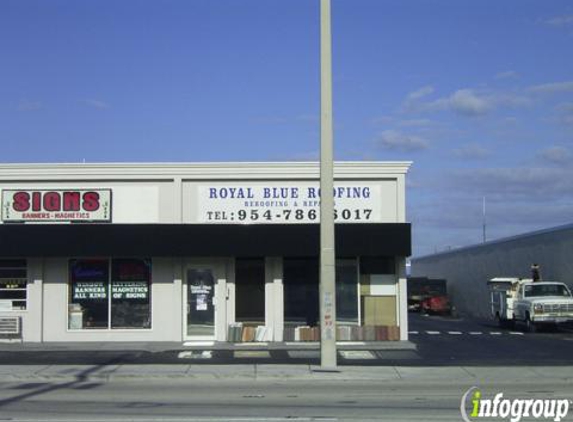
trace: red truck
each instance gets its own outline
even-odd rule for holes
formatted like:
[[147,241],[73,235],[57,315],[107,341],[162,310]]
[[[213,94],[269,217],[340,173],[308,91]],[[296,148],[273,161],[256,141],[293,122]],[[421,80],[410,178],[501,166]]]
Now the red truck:
[[424,277],[413,277],[408,279],[408,304],[409,310],[432,314],[447,314],[451,313],[451,306],[447,292],[447,282],[443,279],[431,279]]

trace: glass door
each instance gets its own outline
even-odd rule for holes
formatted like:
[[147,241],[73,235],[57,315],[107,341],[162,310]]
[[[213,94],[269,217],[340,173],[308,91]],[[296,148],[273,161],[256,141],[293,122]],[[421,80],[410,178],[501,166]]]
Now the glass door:
[[185,334],[188,339],[214,339],[215,333],[215,306],[214,302],[215,284],[215,276],[213,268],[188,268],[186,274],[186,330]]

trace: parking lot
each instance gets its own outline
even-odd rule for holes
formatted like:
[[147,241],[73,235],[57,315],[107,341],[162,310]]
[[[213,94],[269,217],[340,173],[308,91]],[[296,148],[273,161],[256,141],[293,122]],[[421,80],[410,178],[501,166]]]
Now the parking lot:
[[418,346],[417,354],[426,364],[433,365],[449,364],[480,365],[564,365],[572,363],[573,343],[573,331],[563,327],[553,330],[545,330],[535,333],[526,332],[525,327],[518,325],[511,329],[498,327],[493,321],[426,315],[410,313],[409,339]]

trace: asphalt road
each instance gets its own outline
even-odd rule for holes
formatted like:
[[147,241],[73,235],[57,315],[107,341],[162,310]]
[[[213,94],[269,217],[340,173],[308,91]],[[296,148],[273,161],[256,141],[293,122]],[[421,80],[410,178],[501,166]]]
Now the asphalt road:
[[[254,380],[223,378],[216,380],[180,378],[93,381],[76,380],[72,381],[0,382],[0,420],[45,422],[66,421],[99,422],[126,421],[185,422],[211,421],[426,421],[461,421],[460,407],[465,392],[477,384],[475,379],[442,377],[428,378],[362,380],[338,378],[331,380],[264,379]],[[510,370],[495,382],[481,380],[477,385],[485,398],[501,392],[508,398],[529,398],[533,399],[570,398],[573,393],[571,379],[514,378],[521,370]]]
[[[505,398],[544,399],[573,398],[573,333],[566,331],[531,333],[501,329],[487,321],[477,321],[412,314],[410,320],[410,338],[417,346],[417,351],[353,351],[340,354],[341,373],[316,373],[307,365],[319,362],[317,351],[277,351],[275,355],[262,351],[219,352],[197,351],[180,358],[181,350],[73,351],[12,351],[4,347],[0,353],[0,421],[24,422],[87,421],[98,422],[143,421],[147,422],[284,421],[460,421],[462,397],[472,387],[479,388],[484,398],[503,392]],[[573,418],[573,403],[570,404],[569,418]]]
[[[339,351],[339,365],[412,366],[473,366],[568,365],[573,364],[573,332],[565,330],[550,332],[527,333],[518,327],[514,330],[499,328],[490,321],[478,321],[447,317],[427,316],[410,313],[410,341],[416,345],[416,350],[348,351]],[[280,350],[262,351],[258,350],[226,351],[183,351],[184,346],[170,350],[147,350],[143,349],[121,350],[31,350],[12,350],[8,347],[0,349],[0,364],[40,365],[45,364],[169,364],[179,363],[224,364],[320,364],[319,350]]]

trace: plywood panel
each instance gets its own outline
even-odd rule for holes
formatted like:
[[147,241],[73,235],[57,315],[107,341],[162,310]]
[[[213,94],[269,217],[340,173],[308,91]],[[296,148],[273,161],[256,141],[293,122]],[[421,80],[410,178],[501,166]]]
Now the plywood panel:
[[362,301],[363,305],[363,320],[365,326],[376,325],[394,326],[397,325],[396,314],[396,298],[392,296],[364,296]]

